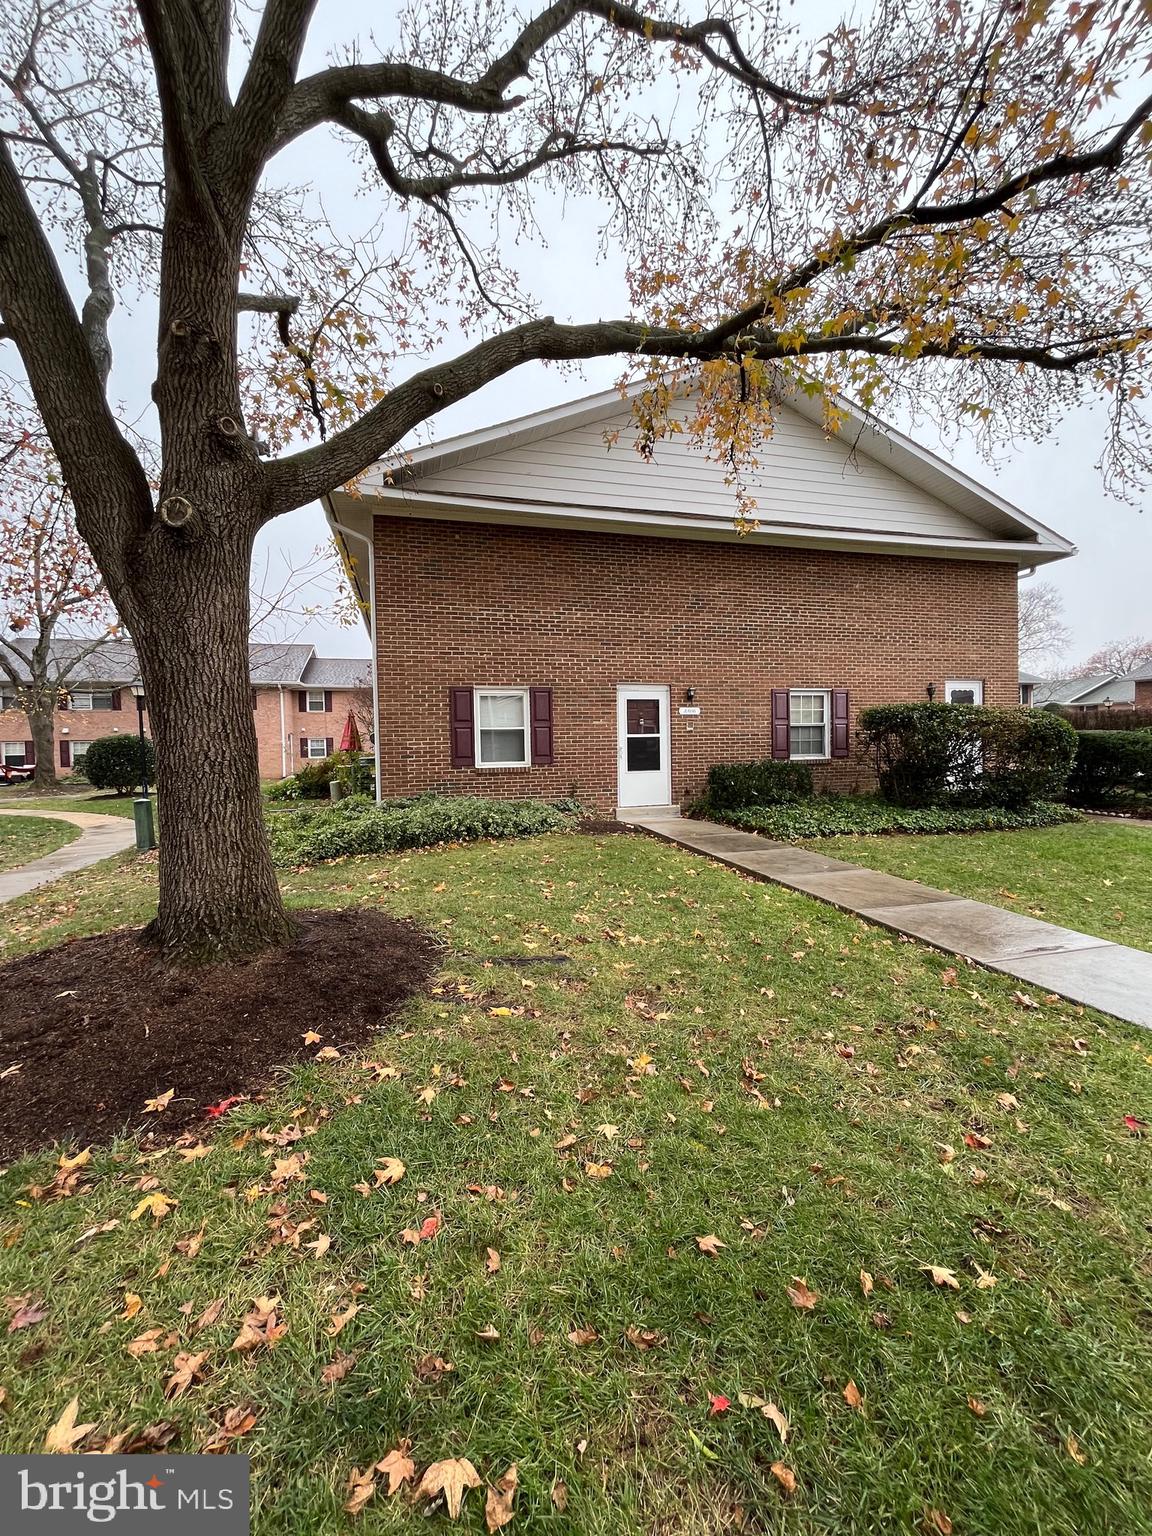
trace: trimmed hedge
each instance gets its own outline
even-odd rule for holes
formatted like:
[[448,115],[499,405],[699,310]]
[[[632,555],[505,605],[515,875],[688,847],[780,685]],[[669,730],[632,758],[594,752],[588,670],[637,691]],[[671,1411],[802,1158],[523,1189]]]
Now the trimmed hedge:
[[917,703],[871,707],[860,714],[859,735],[863,749],[872,755],[882,796],[893,804],[904,807],[952,806],[1026,808],[1036,801],[1058,799],[1063,795],[1076,751],[1077,734],[1067,722],[1043,711],[949,704]]
[[1152,795],[1152,732],[1146,730],[1110,731],[1078,731],[1077,757],[1068,786],[1068,798],[1077,804],[1106,806],[1117,801],[1130,801],[1132,797]]
[[754,807],[713,813],[710,819],[785,841],[854,834],[867,835],[967,833],[1044,827],[1079,820],[1079,813],[1064,805],[1040,801],[1018,811],[1000,807],[899,807],[877,799],[851,796],[827,796],[796,804],[767,807]]
[[709,770],[704,804],[713,809],[743,808],[748,806],[782,804],[811,798],[813,791],[812,770],[807,764],[769,759],[751,762],[713,765]]
[[486,838],[522,837],[565,830],[575,825],[574,811],[532,800],[501,800],[476,797],[430,795],[378,803],[359,795],[328,805],[277,814],[269,818],[268,833],[275,863],[293,866],[352,856],[388,853],[449,842],[463,842]]
[[135,735],[109,735],[91,742],[83,755],[74,766],[74,771],[83,776],[94,788],[115,790],[119,795],[126,795],[141,785],[142,757],[144,770],[150,785],[155,785],[155,753],[151,740],[145,737],[142,750],[140,738]]

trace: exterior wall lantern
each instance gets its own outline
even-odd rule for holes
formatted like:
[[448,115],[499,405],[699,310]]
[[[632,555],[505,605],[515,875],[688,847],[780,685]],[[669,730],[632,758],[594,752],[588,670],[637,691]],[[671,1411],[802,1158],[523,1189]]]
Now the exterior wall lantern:
[[694,687],[689,686],[685,690],[684,696],[687,703],[691,703],[694,702],[696,695],[696,691]]
[[933,681],[927,684],[925,691],[929,702],[934,700],[936,692],[936,685]]

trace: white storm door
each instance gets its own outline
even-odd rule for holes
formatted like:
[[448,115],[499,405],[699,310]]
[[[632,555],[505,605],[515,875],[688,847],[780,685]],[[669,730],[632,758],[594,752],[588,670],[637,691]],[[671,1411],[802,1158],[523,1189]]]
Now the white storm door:
[[974,679],[953,679],[945,681],[944,702],[982,706],[984,702],[984,685],[982,680]]
[[618,805],[626,806],[668,805],[671,797],[669,707],[669,687],[636,685],[618,687]]

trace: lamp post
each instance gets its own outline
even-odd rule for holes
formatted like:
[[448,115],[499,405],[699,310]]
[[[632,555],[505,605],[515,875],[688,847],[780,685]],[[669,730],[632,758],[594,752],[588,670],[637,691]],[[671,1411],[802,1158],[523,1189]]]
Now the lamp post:
[[136,703],[138,722],[139,762],[141,793],[134,801],[133,808],[137,852],[145,852],[155,848],[155,837],[152,807],[147,779],[147,763],[144,725],[145,691],[142,682],[131,685],[131,691]]

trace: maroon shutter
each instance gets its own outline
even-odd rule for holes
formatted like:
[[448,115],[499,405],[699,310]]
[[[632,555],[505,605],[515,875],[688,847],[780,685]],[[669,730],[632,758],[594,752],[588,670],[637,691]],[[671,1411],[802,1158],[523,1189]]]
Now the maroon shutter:
[[35,743],[31,739],[24,742],[24,761],[26,766],[35,766]]
[[788,759],[790,755],[790,720],[789,691],[785,689],[772,689],[771,694],[771,756],[775,759]]
[[111,696],[111,705],[112,709],[117,711],[121,709],[121,689],[113,689]]
[[450,740],[451,766],[455,768],[473,767],[475,763],[474,718],[474,697],[472,688],[450,688]]
[[552,689],[548,687],[533,687],[530,691],[531,762],[535,766],[549,766],[553,764],[553,714]]
[[257,690],[254,687],[250,689],[251,695],[251,706],[253,711],[255,712],[257,708],[258,700]]
[[327,713],[332,711],[332,691],[326,689],[324,692],[324,710]]
[[332,756],[334,749],[334,738],[330,737],[326,737],[325,742],[326,756]]
[[67,768],[71,766],[70,741],[62,739],[59,744],[59,751],[60,767]]
[[831,757],[836,758],[845,758],[849,756],[849,693],[847,689],[833,689],[832,694],[831,742]]
[[298,699],[298,708],[299,712],[303,713],[307,712],[307,692],[304,690],[299,690],[297,695]]

